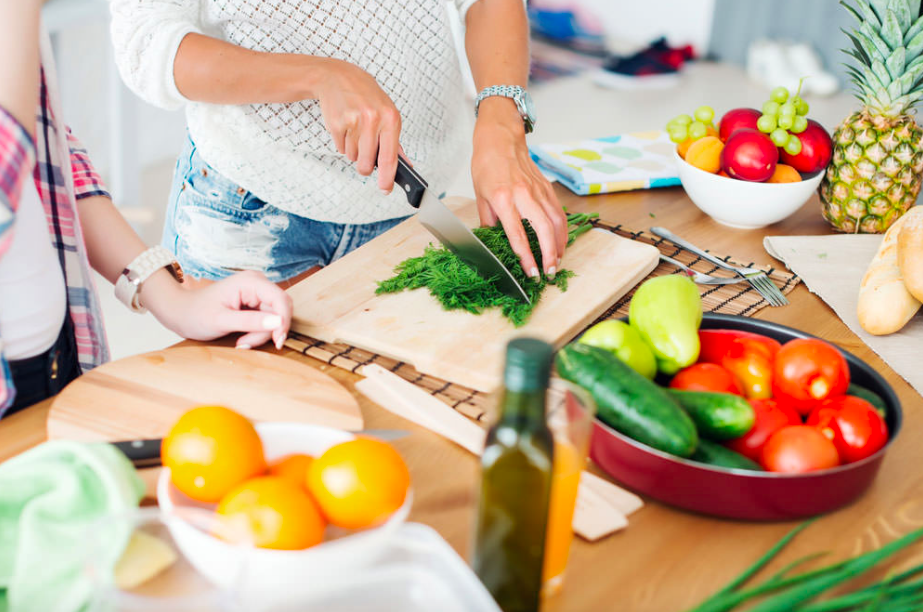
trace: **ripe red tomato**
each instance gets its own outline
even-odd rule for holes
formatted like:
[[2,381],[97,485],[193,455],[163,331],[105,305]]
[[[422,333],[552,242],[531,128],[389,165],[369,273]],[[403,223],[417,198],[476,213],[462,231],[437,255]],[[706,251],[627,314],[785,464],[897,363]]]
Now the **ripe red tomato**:
[[762,115],[761,111],[751,108],[738,108],[727,111],[721,119],[719,126],[719,138],[724,143],[736,130],[744,128],[757,130],[757,121]]
[[791,406],[805,416],[820,402],[828,398],[845,394],[848,387],[850,378],[848,364],[843,355],[833,346],[819,339],[796,339],[784,344],[776,356],[773,374],[773,397],[781,403]]
[[777,148],[769,137],[756,130],[744,128],[735,131],[727,140],[721,152],[721,167],[730,177],[741,180],[760,182],[765,181],[770,178],[776,168],[779,156]]
[[787,426],[803,424],[800,417],[792,408],[781,406],[772,399],[751,399],[749,401],[754,410],[755,420],[753,427],[744,436],[725,442],[725,446],[757,462],[761,461],[762,450],[769,438],[777,431]]
[[769,472],[801,473],[831,468],[839,465],[839,456],[835,445],[817,429],[807,425],[795,425],[780,429],[772,435],[764,447],[762,455],[762,464]]
[[833,442],[839,453],[842,462],[847,463],[858,461],[874,454],[884,446],[888,439],[888,430],[885,422],[872,404],[861,398],[846,395],[828,399],[813,410],[806,423],[816,428],[824,435]]
[[711,363],[698,363],[683,369],[674,376],[669,385],[669,388],[693,391],[703,391],[729,393],[738,395],[742,395],[742,390],[734,375],[722,366]]

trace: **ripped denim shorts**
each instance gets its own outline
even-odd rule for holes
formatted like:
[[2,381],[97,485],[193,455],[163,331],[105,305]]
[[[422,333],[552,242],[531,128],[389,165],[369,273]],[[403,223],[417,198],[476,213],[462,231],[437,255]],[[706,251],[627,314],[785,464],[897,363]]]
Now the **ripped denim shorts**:
[[315,266],[325,266],[404,220],[396,219],[367,224],[343,224],[315,221],[277,209],[218,173],[200,157],[191,138],[187,135],[183,150],[177,162],[166,216],[162,244],[175,254],[185,273],[197,278],[217,280],[241,270],[259,270],[274,282],[285,281]]

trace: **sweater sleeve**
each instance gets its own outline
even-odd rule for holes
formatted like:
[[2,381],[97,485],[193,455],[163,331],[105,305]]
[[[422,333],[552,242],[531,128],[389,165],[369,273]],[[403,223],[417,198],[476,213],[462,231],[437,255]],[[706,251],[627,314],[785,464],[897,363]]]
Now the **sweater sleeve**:
[[0,106],[0,258],[11,244],[15,215],[25,181],[31,180],[35,162],[35,143],[24,127],[10,114]]
[[459,14],[460,22],[463,28],[465,27],[466,23],[466,18],[468,10],[479,0],[453,0],[455,4]]
[[199,22],[200,0],[110,0],[112,17],[111,34],[117,66],[124,81],[131,90],[144,100],[156,106],[170,110],[180,108],[188,101],[179,91],[175,83],[173,67],[178,47],[185,36],[190,33],[200,33]]

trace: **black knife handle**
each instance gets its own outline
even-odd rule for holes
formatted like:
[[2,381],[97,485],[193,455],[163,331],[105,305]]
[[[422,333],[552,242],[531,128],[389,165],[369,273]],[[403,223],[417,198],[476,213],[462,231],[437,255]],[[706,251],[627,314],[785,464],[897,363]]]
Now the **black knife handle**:
[[427,182],[402,158],[398,156],[397,168],[394,181],[404,192],[410,205],[415,208],[419,208],[425,191],[428,186]]
[[155,467],[161,465],[161,439],[140,439],[114,442],[112,444],[122,452],[133,464],[136,468]]

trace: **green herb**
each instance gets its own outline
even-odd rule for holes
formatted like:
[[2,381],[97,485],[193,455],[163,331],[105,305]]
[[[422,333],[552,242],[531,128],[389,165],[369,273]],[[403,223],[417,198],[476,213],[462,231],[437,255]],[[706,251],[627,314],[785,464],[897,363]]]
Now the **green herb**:
[[[517,328],[526,322],[547,285],[553,285],[566,292],[568,278],[575,274],[571,271],[561,269],[552,280],[543,274],[535,279],[527,277],[501,226],[497,226],[476,228],[472,231],[512,274],[528,295],[530,303],[523,302],[502,292],[492,280],[482,278],[443,246],[427,246],[422,256],[406,259],[395,268],[395,277],[379,282],[376,293],[381,294],[425,287],[448,310],[465,310],[477,315],[490,308],[500,308],[504,314]],[[568,224],[569,244],[592,227],[591,219],[598,217],[597,213],[587,214],[567,214]],[[540,249],[536,233],[527,221],[522,222],[539,269],[543,269]]]
[[816,256],[820,259],[826,259],[828,256],[829,255],[825,252],[821,252],[823,253],[820,253]]
[[840,587],[902,549],[923,538],[923,529],[912,532],[878,549],[850,559],[791,576],[786,575],[800,565],[817,558],[821,553],[808,555],[790,564],[762,583],[745,590],[739,588],[768,563],[799,532],[810,523],[805,523],[793,530],[731,583],[695,608],[690,612],[726,612],[737,609],[740,605],[753,602],[757,597],[765,597],[757,604],[746,609],[752,612],[864,612],[878,611],[899,612],[923,609],[923,579],[908,581],[923,572],[923,564],[899,574],[892,576],[861,589],[819,602],[810,601],[835,587]]

